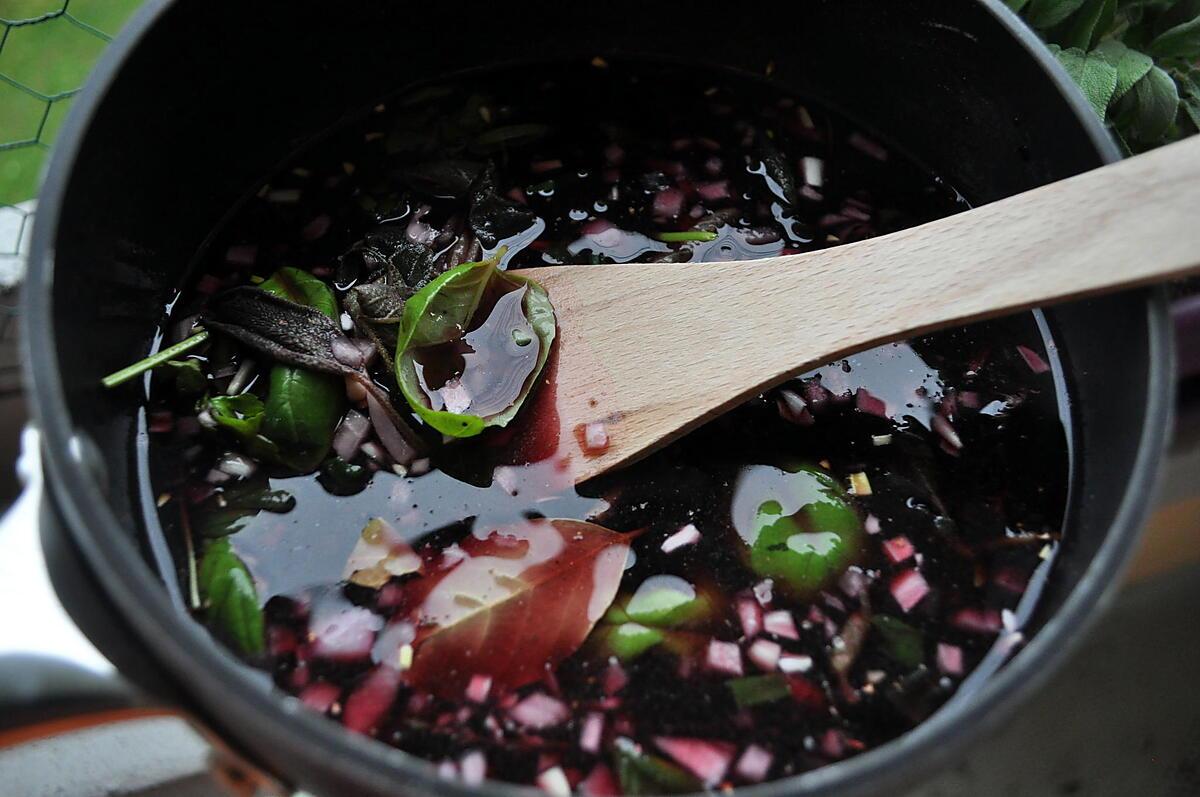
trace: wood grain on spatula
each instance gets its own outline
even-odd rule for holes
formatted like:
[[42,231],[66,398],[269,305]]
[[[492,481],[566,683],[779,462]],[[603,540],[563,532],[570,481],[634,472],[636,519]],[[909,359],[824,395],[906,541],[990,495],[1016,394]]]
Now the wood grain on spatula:
[[[559,323],[556,383],[560,455],[567,455],[576,482],[639,458],[763,390],[812,367],[869,346],[1032,307],[1185,276],[1200,267],[1200,141],[1198,137],[932,223],[869,240],[817,252],[745,262],[542,267],[533,274],[549,291]],[[581,445],[578,433],[590,423],[602,424],[608,447]]]

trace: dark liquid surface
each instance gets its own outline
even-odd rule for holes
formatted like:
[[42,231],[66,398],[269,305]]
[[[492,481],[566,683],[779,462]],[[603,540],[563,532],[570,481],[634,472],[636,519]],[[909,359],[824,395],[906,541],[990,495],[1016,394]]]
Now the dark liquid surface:
[[[795,774],[882,744],[915,725],[949,699],[992,649],[1014,647],[1056,550],[1067,484],[1067,447],[1050,355],[1034,316],[1026,315],[880,347],[823,367],[749,402],[627,470],[568,488],[528,424],[547,421],[527,406],[516,427],[434,449],[427,472],[398,475],[366,447],[352,462],[375,473],[354,495],[334,495],[318,477],[259,469],[252,477],[295,497],[292,511],[248,513],[228,540],[251,574],[266,617],[267,651],[251,662],[336,720],[440,764],[444,775],[474,780],[481,754],[486,777],[529,783],[558,777],[602,794],[606,776],[632,794],[667,791],[708,779],[698,760],[724,762],[710,784],[740,785]],[[426,179],[420,167],[453,159],[495,164],[496,193],[534,214],[530,224],[480,241],[484,253],[508,246],[508,267],[656,259],[727,260],[811,250],[892,231],[963,209],[966,202],[937,179],[844,120],[759,83],[693,72],[580,68],[545,85],[495,76],[403,96],[302,154],[222,230],[206,264],[210,281],[232,286],[292,265],[332,281],[336,257],[379,224],[416,231],[437,255],[462,242],[469,203]],[[565,630],[589,612],[594,581],[542,580],[573,540],[540,518],[583,519],[628,536],[630,554],[614,604],[630,613],[650,599],[705,609],[680,621],[636,623],[662,638],[634,656],[617,656],[605,641],[631,620],[605,615],[580,646],[525,639],[530,625]],[[524,383],[537,347],[515,343],[514,291],[497,297],[456,343],[422,354],[425,390],[435,407],[482,413],[507,404]],[[201,538],[237,479],[213,486],[207,478],[230,439],[179,424],[156,436],[151,450],[163,529],[185,572],[180,506]],[[345,582],[373,518],[382,518],[417,554],[396,557],[378,585]],[[482,616],[497,618],[493,629],[435,656],[429,633]],[[203,355],[212,391],[223,389],[246,354],[219,343]],[[151,409],[185,419],[193,407],[159,383]],[[813,566],[791,580],[768,575],[788,553],[811,557]],[[478,701],[467,692],[477,674],[493,675],[497,685]],[[419,673],[430,659],[444,665],[444,684],[430,686]],[[199,310],[205,293],[185,290],[176,317]],[[511,690],[502,685],[532,668],[542,675]],[[492,590],[510,587],[516,596],[502,612]],[[565,716],[541,728],[528,714],[553,715],[562,706]],[[660,767],[675,767],[692,781],[672,782]],[[740,676],[718,660],[734,649]],[[524,661],[542,650],[557,650],[554,660]],[[797,335],[822,318],[796,319]]]

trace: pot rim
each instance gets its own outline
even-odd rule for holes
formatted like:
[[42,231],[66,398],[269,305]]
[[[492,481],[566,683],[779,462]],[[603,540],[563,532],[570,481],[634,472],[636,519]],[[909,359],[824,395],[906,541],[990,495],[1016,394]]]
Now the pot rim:
[[[326,777],[381,792],[402,790],[431,795],[530,797],[542,791],[491,780],[480,788],[441,779],[430,762],[346,730],[267,685],[171,604],[158,576],[147,566],[129,568],[130,561],[145,562],[131,537],[112,512],[96,484],[70,452],[73,436],[62,382],[57,370],[52,308],[54,249],[62,204],[91,119],[128,56],[176,0],[148,0],[103,55],[62,127],[40,194],[21,312],[24,379],[31,399],[31,412],[42,435],[47,483],[71,537],[122,616],[176,682],[219,719],[224,731],[237,724],[237,736],[259,735],[276,740],[279,757],[319,757]],[[1171,425],[1174,372],[1173,343],[1165,289],[1156,288],[1126,294],[1145,303],[1150,355],[1147,401],[1137,454],[1123,500],[1103,543],[1067,599],[1015,659],[991,677],[969,700],[948,704],[907,733],[864,754],[785,779],[736,790],[746,797],[782,797],[786,795],[855,795],[908,781],[941,765],[986,730],[994,727],[1063,662],[1111,599],[1140,534]],[[1108,163],[1120,159],[1120,152],[1080,91],[1040,40],[1001,0],[977,0],[1034,59],[1082,125],[1101,161]]]

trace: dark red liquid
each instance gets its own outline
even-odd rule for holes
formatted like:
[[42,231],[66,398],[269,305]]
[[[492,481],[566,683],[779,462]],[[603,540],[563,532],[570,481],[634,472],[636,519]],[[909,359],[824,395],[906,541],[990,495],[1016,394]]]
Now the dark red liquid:
[[[749,402],[638,464],[574,490],[541,444],[553,438],[553,360],[514,426],[434,449],[428,473],[398,475],[367,446],[350,463],[374,472],[353,496],[335,496],[314,476],[260,470],[253,476],[295,497],[295,510],[250,515],[229,540],[252,574],[266,617],[267,651],[249,662],[335,721],[438,763],[446,777],[513,781],[643,793],[749,784],[805,771],[891,741],[984,677],[1016,647],[1057,548],[1068,473],[1068,450],[1052,356],[1036,317],[1026,315],[877,348],[823,367]],[[298,202],[250,201],[220,234],[207,268],[229,286],[292,264],[329,277],[336,257],[378,224],[408,226],[417,206],[431,207],[422,222],[447,230],[466,214],[465,202],[395,177],[416,165],[448,158],[493,159],[500,194],[537,214],[538,222],[494,242],[510,246],[509,266],[639,259],[720,260],[816,249],[909,226],[963,209],[965,202],[938,179],[837,116],[754,81],[646,66],[635,70],[578,68],[542,85],[499,75],[396,101],[309,150],[271,180],[272,190],[298,190]],[[530,374],[538,343],[521,345],[516,291],[492,298],[459,340],[418,356],[433,405],[484,415],[511,402]],[[186,575],[179,507],[201,529],[237,480],[213,487],[205,478],[230,439],[185,429],[156,436],[152,454],[163,529]],[[660,640],[621,662],[606,645],[633,621],[592,607],[624,546],[631,550],[611,604],[632,616],[647,595],[688,607],[628,644]],[[792,517],[797,468],[811,472],[847,510]],[[839,559],[836,570],[805,572],[792,587],[762,574],[789,551]],[[222,390],[244,353],[212,347],[203,366]],[[195,409],[161,384],[150,409],[188,418]],[[545,518],[591,521],[616,535],[565,534]],[[482,151],[470,142],[502,128],[512,143]],[[227,262],[227,246],[256,246],[253,263]],[[204,295],[185,291],[176,316],[198,311]],[[696,241],[659,240],[702,227]],[[654,779],[664,765],[685,780]],[[824,321],[797,318],[797,334]],[[457,238],[442,234],[432,246],[451,247]]]

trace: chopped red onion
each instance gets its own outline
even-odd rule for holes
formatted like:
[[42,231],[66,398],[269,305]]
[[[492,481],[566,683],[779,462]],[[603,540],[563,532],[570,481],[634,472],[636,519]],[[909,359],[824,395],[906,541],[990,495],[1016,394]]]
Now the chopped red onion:
[[855,400],[857,410],[864,413],[875,415],[884,418],[889,418],[886,402],[880,399],[866,389],[859,387],[855,393]]
[[915,569],[910,569],[897,574],[891,581],[889,587],[891,594],[902,610],[906,613],[916,606],[930,591],[930,587],[920,572]]
[[148,414],[147,427],[150,433],[160,434],[172,431],[175,425],[175,419],[173,414],[170,410],[152,412]]
[[356,455],[361,445],[365,442],[371,431],[371,424],[368,418],[355,410],[349,410],[336,429],[332,443],[332,447],[336,454],[344,460],[349,461]]
[[444,760],[437,765],[437,773],[439,777],[445,780],[452,780],[458,778],[458,769],[455,762],[448,760]]
[[506,196],[513,201],[523,205],[527,204],[527,198],[524,190],[519,187],[514,187],[507,192]]
[[815,202],[819,202],[823,200],[823,194],[809,185],[805,185],[800,188],[800,194],[802,198]]
[[533,161],[530,165],[530,171],[536,174],[541,174],[563,168],[563,162],[559,159],[549,159],[547,160]]
[[364,359],[363,351],[348,338],[340,336],[335,336],[331,344],[332,354],[337,361],[351,368],[358,369],[364,366]]
[[851,598],[857,598],[864,594],[870,582],[869,577],[860,569],[855,567],[846,570],[839,579],[838,585],[844,594]]
[[772,602],[773,596],[773,579],[764,579],[753,586],[753,592],[756,599],[761,606],[766,607]]
[[770,769],[773,759],[772,754],[760,746],[752,744],[745,749],[735,765],[735,772],[744,779],[751,782],[760,782],[765,779]]
[[942,439],[948,446],[956,451],[961,450],[963,446],[962,441],[951,423],[946,418],[939,414],[935,414],[931,420],[931,427]]
[[1028,583],[1027,575],[1014,567],[1004,567],[995,571],[992,576],[992,582],[1000,588],[1015,595],[1020,595],[1024,593]]
[[213,295],[221,289],[223,284],[221,279],[212,274],[205,274],[195,283],[195,291],[200,294],[205,295]]
[[473,675],[465,691],[466,700],[476,703],[482,703],[486,701],[491,690],[492,684],[492,679],[490,675],[478,674]]
[[239,478],[248,478],[256,472],[258,466],[255,461],[242,454],[230,451],[221,455],[215,464],[215,469],[232,477]]
[[793,390],[779,390],[776,401],[779,414],[784,420],[799,426],[810,426],[816,421],[809,411],[805,400]]
[[327,682],[316,682],[304,688],[299,697],[302,702],[310,708],[321,713],[326,713],[340,696],[341,690],[337,685]]
[[882,544],[884,552],[888,559],[894,564],[898,564],[912,557],[915,552],[915,548],[909,539],[903,535],[886,540]]
[[697,192],[702,199],[709,202],[714,202],[728,199],[732,197],[729,180],[718,180],[716,181],[698,183],[696,186]]
[[579,748],[586,752],[594,754],[599,754],[604,727],[604,715],[595,711],[588,714],[584,721],[580,734]]
[[360,450],[372,461],[380,464],[385,463],[388,459],[387,452],[378,444],[372,441],[361,444]]
[[512,708],[510,713],[513,719],[525,727],[539,729],[556,726],[566,721],[570,715],[568,707],[561,701],[541,692],[535,692],[523,699]]
[[625,151],[619,144],[611,143],[604,148],[604,155],[607,162],[615,166],[621,165],[625,158]]
[[804,180],[807,185],[815,188],[819,188],[823,186],[824,167],[824,162],[821,158],[810,156],[805,156],[802,161]]
[[1002,627],[1002,619],[1000,613],[993,609],[962,608],[953,613],[950,620],[952,626],[966,632],[984,635],[993,635],[999,633]]
[[557,765],[537,775],[536,784],[541,790],[554,797],[571,797],[571,786],[563,770]]
[[766,672],[772,672],[777,668],[782,654],[782,648],[778,643],[765,639],[756,639],[748,649],[747,656],[757,667]]
[[607,766],[602,763],[596,765],[589,774],[579,785],[580,794],[590,797],[619,797],[622,793],[613,775]]
[[1049,371],[1050,367],[1038,353],[1027,347],[1022,345],[1018,345],[1017,349],[1031,371],[1035,374],[1041,374]]
[[848,144],[869,157],[873,158],[880,161],[886,161],[888,157],[888,152],[882,145],[864,136],[857,131],[850,134],[848,138]]
[[715,156],[711,156],[705,160],[703,167],[705,172],[709,175],[714,177],[719,176],[723,169],[723,163],[720,157]]
[[300,233],[302,240],[310,242],[320,239],[327,233],[331,226],[332,220],[328,214],[320,214],[308,222],[302,229]]
[[763,620],[765,630],[769,633],[785,639],[796,640],[800,639],[792,614],[786,610],[779,610],[765,614]]
[[421,220],[432,210],[429,206],[423,205],[414,211],[405,231],[406,237],[412,242],[424,245],[431,245],[439,233]]
[[417,453],[393,423],[391,417],[379,404],[375,397],[368,393],[367,400],[371,422],[380,441],[394,460],[399,464],[404,465],[415,464],[414,459]]
[[736,643],[721,641],[714,639],[709,642],[705,659],[705,666],[709,671],[735,676],[742,676],[743,670],[741,652]]
[[438,391],[444,405],[444,411],[461,414],[468,410],[472,402],[472,398],[468,390],[457,376],[448,380]]
[[420,476],[428,473],[431,469],[431,460],[427,457],[413,460],[409,470],[411,476]]
[[621,691],[628,683],[628,677],[624,669],[616,660],[611,660],[602,677],[602,684],[605,694],[610,695],[614,695]]
[[724,778],[732,761],[736,748],[731,743],[690,738],[670,737],[654,737],[655,745],[677,763],[699,778],[707,788],[714,786]]
[[683,192],[677,188],[665,188],[656,194],[653,201],[653,214],[658,217],[670,219],[678,217],[682,211],[685,197]]
[[847,204],[841,208],[840,214],[851,220],[863,222],[869,222],[871,218],[870,214],[866,211],[852,205]]
[[256,244],[240,244],[231,246],[226,250],[225,257],[225,261],[233,265],[242,266],[252,266],[256,261],[258,248]]
[[881,533],[881,524],[878,518],[872,514],[868,514],[864,522],[864,529],[867,533],[873,535]]
[[667,538],[661,545],[661,550],[665,553],[671,553],[683,547],[694,544],[700,541],[701,535],[699,531],[694,524],[689,523]]
[[778,669],[782,672],[789,675],[807,673],[813,668],[813,661],[810,656],[801,654],[785,654],[780,657],[778,663]]
[[838,759],[844,756],[845,752],[845,736],[839,729],[829,728],[823,735],[820,742],[820,749],[823,755],[829,758]]
[[315,657],[340,661],[352,661],[366,658],[370,653],[375,641],[376,634],[383,624],[383,618],[363,607],[353,606],[314,621],[309,630],[312,641],[312,652]]
[[826,389],[819,379],[807,379],[802,382],[802,394],[808,408],[814,413],[819,413],[832,401],[832,393]]
[[345,702],[342,718],[343,724],[348,728],[356,732],[370,734],[390,708],[395,698],[400,681],[400,672],[389,666],[382,664],[373,670],[350,695]]
[[745,639],[754,639],[763,629],[764,618],[762,608],[756,600],[748,596],[737,598],[736,609]]
[[463,755],[459,761],[459,769],[462,780],[468,785],[475,786],[481,785],[486,777],[487,769],[487,760],[483,752],[478,750],[472,750]]
[[693,219],[699,219],[705,215],[705,210],[702,205],[694,205],[688,213],[688,216]]
[[939,670],[945,674],[953,676],[960,676],[964,673],[963,658],[963,652],[960,647],[940,642],[937,647],[937,663]]
[[959,405],[966,409],[978,409],[982,406],[982,402],[979,393],[975,391],[961,391],[957,396]]
[[851,220],[844,215],[833,213],[827,213],[820,217],[817,222],[818,226],[824,229],[832,228],[846,223]]

